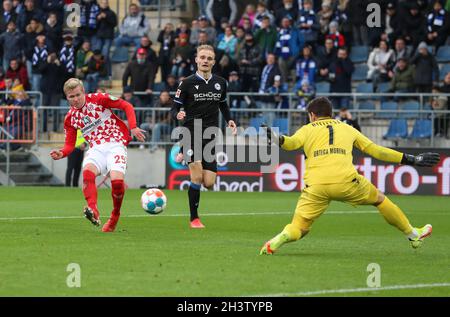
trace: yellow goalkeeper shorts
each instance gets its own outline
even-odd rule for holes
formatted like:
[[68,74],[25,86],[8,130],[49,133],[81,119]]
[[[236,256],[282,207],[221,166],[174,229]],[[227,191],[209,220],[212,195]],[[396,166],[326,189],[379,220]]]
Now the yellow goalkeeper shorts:
[[294,217],[299,217],[314,221],[316,219],[326,210],[332,200],[340,201],[355,205],[371,205],[377,202],[378,196],[378,190],[374,185],[361,175],[358,174],[352,182],[340,184],[324,184],[308,186],[304,188],[297,204]]

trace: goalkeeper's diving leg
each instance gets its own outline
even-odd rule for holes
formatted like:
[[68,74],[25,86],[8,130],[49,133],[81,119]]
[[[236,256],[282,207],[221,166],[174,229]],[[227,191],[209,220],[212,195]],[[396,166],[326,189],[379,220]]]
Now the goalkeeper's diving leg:
[[383,193],[379,192],[377,202],[374,204],[387,222],[397,228],[405,234],[408,238],[413,248],[419,248],[425,238],[431,235],[432,231],[432,225],[428,224],[420,228],[412,227],[406,216],[399,207],[395,204],[387,197]]
[[284,244],[290,242],[296,241],[304,237],[308,234],[313,223],[327,208],[329,205],[330,200],[322,190],[322,185],[319,189],[314,191],[307,187],[308,188],[303,189],[302,194],[298,201],[294,215],[291,223],[285,226],[283,231],[270,240],[265,243],[260,252],[260,255],[267,254],[272,254]]

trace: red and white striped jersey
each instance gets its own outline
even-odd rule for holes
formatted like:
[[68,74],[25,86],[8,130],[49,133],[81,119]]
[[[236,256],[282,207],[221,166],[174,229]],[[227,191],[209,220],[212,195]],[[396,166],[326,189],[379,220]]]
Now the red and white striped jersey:
[[126,146],[131,139],[130,133],[128,128],[123,121],[118,118],[110,109],[120,109],[125,111],[130,129],[136,128],[136,119],[133,107],[131,104],[123,100],[104,93],[94,93],[92,94],[87,94],[85,105],[79,109],[71,107],[66,116],[64,121],[65,137],[65,145],[62,151],[65,157],[73,151],[73,147],[76,139],[77,130],[81,130],[83,136],[91,147],[102,144],[112,142],[122,143]]

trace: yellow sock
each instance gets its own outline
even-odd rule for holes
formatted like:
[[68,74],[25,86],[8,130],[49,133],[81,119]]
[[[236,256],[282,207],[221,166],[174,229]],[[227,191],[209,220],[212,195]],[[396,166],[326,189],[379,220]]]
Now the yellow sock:
[[287,233],[289,237],[289,241],[295,241],[301,238],[301,232],[300,228],[296,226],[291,223],[291,224],[286,225],[282,233]]
[[380,204],[377,207],[379,211],[383,216],[388,223],[396,227],[405,234],[408,235],[413,231],[413,227],[410,224],[407,218],[400,208],[392,202],[389,198],[385,197],[384,201]]
[[284,230],[272,239],[271,238],[270,245],[271,249],[275,251],[276,250],[284,244],[288,242],[296,241],[296,240],[300,239],[301,235],[301,229],[297,227],[292,224],[289,224],[285,226]]

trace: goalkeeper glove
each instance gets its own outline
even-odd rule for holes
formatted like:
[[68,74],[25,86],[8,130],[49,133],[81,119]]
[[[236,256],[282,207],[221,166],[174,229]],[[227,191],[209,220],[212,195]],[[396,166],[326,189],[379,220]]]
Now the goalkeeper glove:
[[283,135],[279,135],[274,132],[271,127],[269,127],[265,124],[261,124],[262,129],[266,129],[267,135],[267,141],[269,145],[272,145],[272,143],[276,145],[281,146],[284,142],[284,137]]
[[421,167],[431,167],[437,164],[440,160],[440,155],[437,153],[428,152],[426,153],[422,153],[416,156],[408,154],[403,154],[402,162],[400,163],[407,165],[413,165]]

